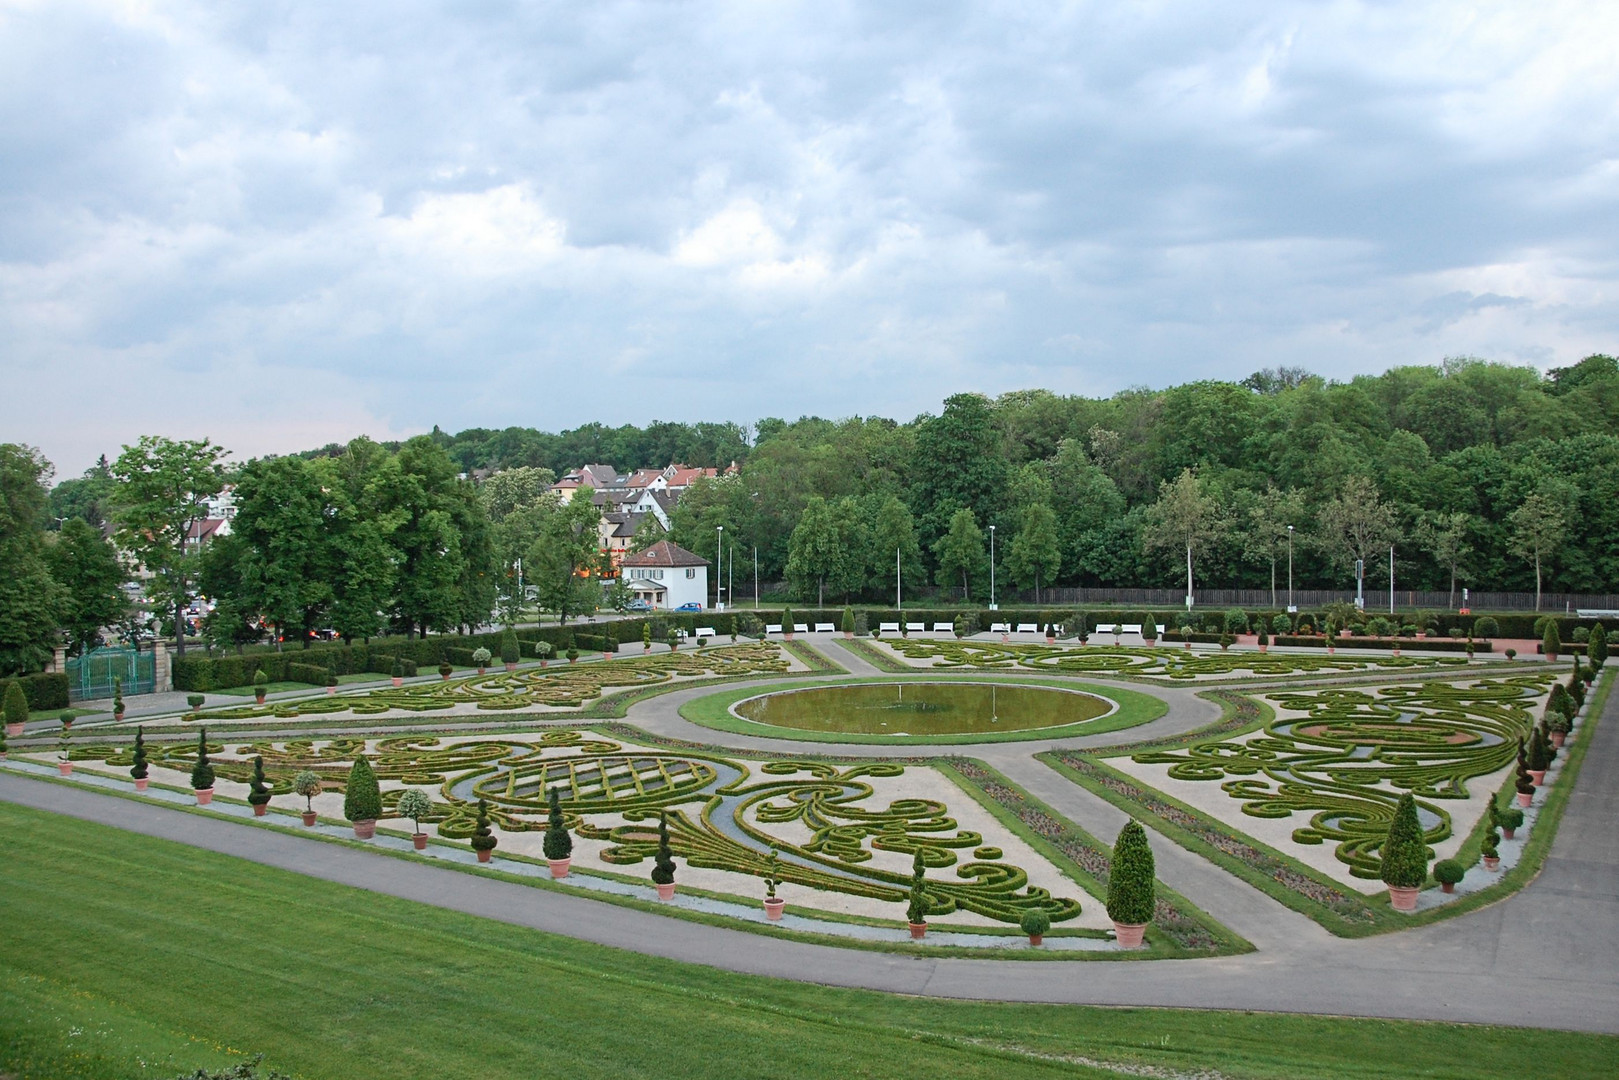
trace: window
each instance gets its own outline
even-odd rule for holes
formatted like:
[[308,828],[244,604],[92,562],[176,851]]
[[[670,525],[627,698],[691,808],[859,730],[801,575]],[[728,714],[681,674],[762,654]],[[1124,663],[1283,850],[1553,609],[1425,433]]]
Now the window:
[[689,568],[685,570],[685,575],[687,579],[695,579],[695,568]]

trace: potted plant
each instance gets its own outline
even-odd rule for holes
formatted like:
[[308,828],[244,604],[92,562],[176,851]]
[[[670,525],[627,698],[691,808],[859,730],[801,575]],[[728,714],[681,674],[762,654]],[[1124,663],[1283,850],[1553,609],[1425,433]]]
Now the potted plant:
[[255,756],[253,760],[253,770],[249,783],[250,791],[247,800],[252,807],[255,816],[265,816],[272,795],[265,778],[262,756]]
[[1227,651],[1234,640],[1232,636],[1229,632],[1222,632],[1219,640],[1219,644],[1222,652]]
[[1561,643],[1556,620],[1547,616],[1542,639],[1542,651],[1549,662],[1555,662],[1561,649]]
[[322,791],[322,781],[319,775],[309,770],[302,770],[295,775],[293,785],[295,793],[306,798],[306,809],[302,814],[302,822],[307,827],[314,827],[317,822],[317,815],[312,806],[312,799]]
[[470,846],[476,853],[479,863],[489,863],[492,851],[498,846],[498,840],[493,834],[489,819],[486,800],[479,798],[474,833],[470,840]]
[[412,839],[415,850],[422,851],[426,849],[428,837],[421,827],[421,819],[432,812],[431,800],[426,793],[416,788],[409,788],[402,793],[396,807],[399,816],[412,820],[414,828]]
[[1020,926],[1023,932],[1028,935],[1030,946],[1038,946],[1042,944],[1043,935],[1051,929],[1051,916],[1044,910],[1039,908],[1026,911],[1021,915]]
[[1498,847],[1499,839],[1493,826],[1486,831],[1481,843],[1481,858],[1487,872],[1494,873],[1499,871],[1500,860]]
[[257,669],[254,674],[253,683],[256,704],[261,705],[265,703],[269,681],[267,675],[262,669]]
[[[793,641],[794,633],[794,616],[791,608],[784,608],[781,616],[782,620],[782,633],[784,640]],[[901,626],[903,632],[904,623],[902,621]]]
[[1587,658],[1593,670],[1599,672],[1605,664],[1608,654],[1608,635],[1603,623],[1598,622],[1592,629],[1588,643],[1587,652]]
[[1528,808],[1532,803],[1535,787],[1529,772],[1524,740],[1519,740],[1516,768],[1515,789],[1517,794],[1518,806]]
[[134,778],[134,791],[143,792],[151,781],[147,776],[146,757],[146,729],[137,726],[134,730],[134,763],[130,767],[130,776]]
[[1435,863],[1432,870],[1433,876],[1440,884],[1442,892],[1448,894],[1454,893],[1456,884],[1463,880],[1466,871],[1459,862],[1453,859],[1445,859]]
[[437,669],[441,676],[442,680],[447,681],[453,672],[453,666],[447,660],[440,663]]
[[214,793],[215,772],[211,765],[208,755],[206,728],[199,732],[197,756],[191,773],[190,780],[198,805],[210,805]]
[[548,658],[554,650],[554,646],[548,641],[538,640],[533,643],[533,649],[536,655],[540,660],[542,668],[548,667]]
[[841,622],[841,629],[843,634],[846,639],[851,639],[854,637],[855,623],[852,607],[846,606],[843,610]]
[[1515,660],[1518,651],[1512,647],[1507,647],[1504,651],[1506,658],[1510,661]]
[[0,762],[8,760],[8,748],[4,732],[4,728],[0,726]]
[[566,652],[567,659],[570,664],[576,663],[580,654],[577,647],[570,645]]
[[1054,623],[1046,622],[1044,625],[1044,634],[1047,645],[1054,645],[1056,640],[1056,627]]
[[1559,712],[1548,709],[1543,719],[1548,731],[1548,737],[1553,748],[1560,749],[1564,746],[1568,735],[1572,730],[1572,724],[1568,717]]
[[481,646],[473,651],[472,658],[478,670],[478,675],[485,675],[487,666],[492,661],[492,652],[487,648]]
[[777,896],[777,889],[781,882],[780,874],[779,853],[777,848],[772,846],[767,864],[764,879],[767,892],[763,904],[768,921],[777,921],[781,919],[785,905],[785,900]]
[[324,684],[328,696],[335,695],[339,682],[335,656],[329,655],[327,659],[327,671]]
[[650,876],[656,887],[659,901],[670,901],[676,893],[675,876],[676,865],[672,857],[669,843],[667,813],[662,813],[659,818],[658,843],[654,859],[655,864]]
[[114,679],[114,687],[113,715],[115,722],[121,722],[125,714],[125,702],[122,695],[122,681],[119,677]]
[[543,848],[553,880],[568,877],[571,865],[572,839],[567,829],[560,803],[560,788],[553,786],[549,791],[549,812],[547,826],[543,839]]
[[650,621],[643,622],[643,639],[644,653],[650,653],[652,645],[652,635]]
[[364,840],[373,839],[375,832],[376,822],[382,813],[381,797],[378,782],[374,771],[363,754],[357,754],[349,774],[345,789],[344,812],[345,818],[351,822],[355,837]]
[[204,695],[200,694],[189,694],[186,699],[188,706],[191,711],[190,719],[195,720],[199,718],[200,714],[200,710],[206,699]]
[[1514,805],[1496,811],[1497,819],[1505,839],[1511,840],[1515,838],[1515,832],[1517,828],[1522,827],[1525,817],[1522,810]]
[[1546,771],[1550,764],[1549,746],[1544,728],[1537,725],[1530,738],[1527,756],[1528,773],[1532,784],[1537,788],[1543,785]]
[[910,935],[914,941],[924,938],[927,928],[926,918],[931,906],[926,895],[924,884],[925,866],[922,851],[919,846],[914,855],[911,881],[907,895],[907,918]]
[[1132,818],[1121,830],[1114,847],[1109,873],[1106,909],[1115,927],[1116,942],[1122,948],[1136,948],[1142,944],[1145,927],[1153,918],[1155,907],[1155,862],[1144,829]]
[[510,672],[515,670],[521,658],[521,651],[520,644],[514,629],[508,628],[502,635],[500,643],[500,650],[501,658],[506,670]]
[[1335,641],[1338,635],[1338,628],[1334,620],[1328,619],[1324,625],[1324,634],[1329,655],[1335,654]]
[[29,717],[29,711],[26,697],[19,682],[14,678],[7,681],[1,709],[3,710],[5,733],[8,737],[18,737],[23,734],[25,725]]
[[1258,649],[1262,654],[1268,652],[1269,632],[1268,619],[1262,616],[1258,619],[1256,631],[1256,642]]
[[1381,854],[1382,862],[1381,878],[1388,886],[1391,905],[1395,911],[1411,911],[1415,909],[1417,895],[1428,876],[1428,852],[1418,817],[1414,799],[1409,791],[1400,796]]
[[1143,619],[1141,633],[1144,642],[1147,647],[1155,647],[1158,637],[1158,626],[1154,617],[1149,611]]
[[71,776],[73,769],[73,764],[71,760],[71,725],[64,722],[61,728],[59,739],[59,758],[58,765],[60,776]]
[[404,671],[403,663],[400,656],[395,655],[392,662],[390,679],[393,687],[397,688],[402,686]]

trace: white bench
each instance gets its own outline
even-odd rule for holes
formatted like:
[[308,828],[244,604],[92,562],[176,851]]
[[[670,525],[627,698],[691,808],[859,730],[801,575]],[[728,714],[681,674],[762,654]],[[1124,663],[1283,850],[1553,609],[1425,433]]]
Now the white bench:
[[696,637],[700,639],[715,636],[715,630],[711,627],[698,627],[695,631]]
[[925,622],[906,622],[906,632],[926,632],[927,626]]
[[995,633],[1010,633],[1010,624],[1006,623],[991,623],[990,632]]
[[890,632],[894,633],[898,633],[900,629],[899,623],[895,622],[882,622],[879,626],[879,630],[886,633]]
[[1040,629],[1039,625],[1035,623],[1019,623],[1017,626],[1017,632],[1037,633]]
[[807,624],[801,623],[795,623],[793,626],[793,631],[797,633],[809,633]]
[[1121,631],[1126,634],[1134,634],[1139,635],[1142,628],[1140,624],[1124,624]]
[[837,630],[835,624],[828,622],[818,622],[814,624],[816,632],[833,632]]
[[767,624],[765,628],[766,634],[779,634],[782,632],[782,628],[781,624]]
[[1116,624],[1106,624],[1098,623],[1093,632],[1098,633],[1110,633],[1117,634],[1122,632],[1121,628]]
[[933,632],[954,633],[954,624],[949,622],[935,622],[933,625]]

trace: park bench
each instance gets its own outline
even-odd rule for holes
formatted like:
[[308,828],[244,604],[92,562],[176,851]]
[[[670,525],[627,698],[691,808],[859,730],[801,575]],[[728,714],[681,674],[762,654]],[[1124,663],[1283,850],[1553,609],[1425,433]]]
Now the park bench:
[[801,623],[795,623],[793,626],[793,631],[797,633],[809,633],[807,624]]
[[900,629],[899,623],[895,622],[880,622],[879,631],[887,633],[898,633]]
[[766,634],[779,634],[782,632],[782,628],[781,624],[767,624],[765,628]]
[[1098,623],[1095,628],[1094,632],[1099,633],[1111,633],[1117,635],[1123,631],[1117,624],[1108,624]]
[[835,624],[828,622],[818,622],[814,624],[815,632],[834,632],[836,628]]
[[696,637],[700,639],[715,636],[715,630],[711,627],[698,627],[695,631]]
[[935,622],[933,625],[933,631],[943,633],[954,633],[954,623],[946,622]]
[[995,633],[1010,633],[1010,624],[1006,623],[991,623],[990,632]]
[[906,622],[906,632],[926,632],[927,626],[925,622]]
[[1133,634],[1140,635],[1142,629],[1141,624],[1124,624],[1121,631],[1126,634]]
[[1037,633],[1040,629],[1039,625],[1035,623],[1019,623],[1017,626],[1017,632]]

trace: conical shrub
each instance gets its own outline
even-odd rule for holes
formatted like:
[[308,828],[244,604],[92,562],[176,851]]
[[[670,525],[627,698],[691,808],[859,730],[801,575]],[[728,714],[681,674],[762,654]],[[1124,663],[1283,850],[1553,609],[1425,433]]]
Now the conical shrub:
[[1382,880],[1388,885],[1398,888],[1420,888],[1427,879],[1428,853],[1413,797],[1408,791],[1400,797],[1382,851]]

